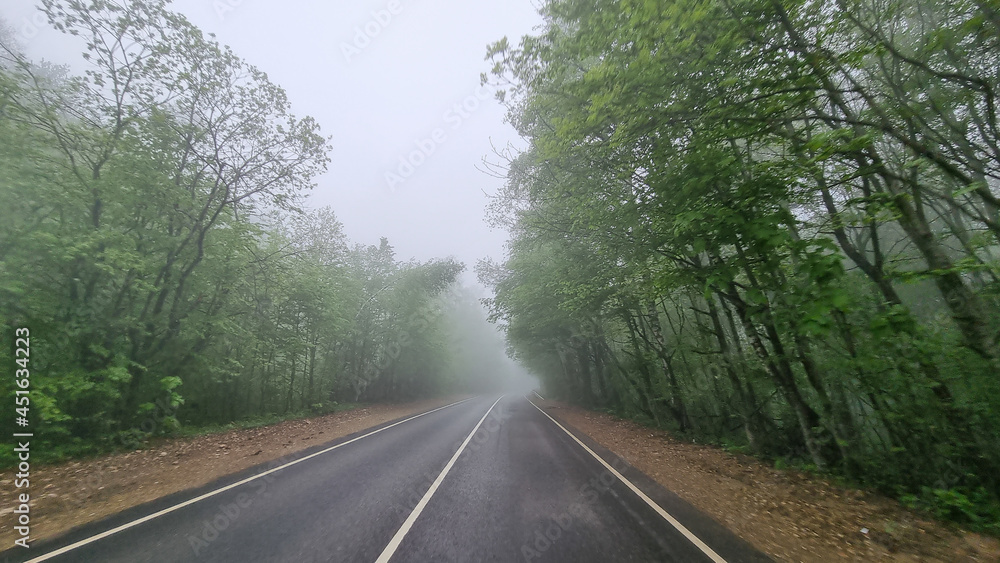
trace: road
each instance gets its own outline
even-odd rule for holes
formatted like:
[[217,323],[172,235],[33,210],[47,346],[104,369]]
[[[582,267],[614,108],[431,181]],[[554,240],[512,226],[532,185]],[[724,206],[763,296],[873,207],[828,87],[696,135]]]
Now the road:
[[227,478],[193,491],[177,494],[78,529],[61,538],[2,554],[11,562],[280,562],[502,562],[729,561],[769,561],[765,556],[587,438],[561,426],[522,396],[479,397],[381,426]]

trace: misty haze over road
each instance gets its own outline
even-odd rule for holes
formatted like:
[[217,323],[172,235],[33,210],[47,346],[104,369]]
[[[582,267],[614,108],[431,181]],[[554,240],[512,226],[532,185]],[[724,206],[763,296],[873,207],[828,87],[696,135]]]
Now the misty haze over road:
[[[721,561],[919,558],[989,560],[1000,559],[1000,15],[996,0],[375,0],[7,0],[0,9],[0,431],[0,549],[17,561],[48,557],[69,561],[588,560]],[[288,453],[284,467],[255,466]]]
[[[360,433],[364,438],[349,437],[313,450],[334,449],[79,547],[72,547],[107,530],[164,510],[263,472],[257,469],[127,512],[32,549],[30,554],[13,552],[7,561],[146,563],[191,561],[264,563],[275,562],[315,563],[377,561],[409,562],[544,561],[571,563],[619,561],[707,562],[714,561],[645,502],[524,397],[478,397],[400,422]],[[683,521],[683,525],[709,545],[717,561],[762,562],[770,560],[656,485],[641,480],[646,493]],[[605,450],[608,466],[635,479],[637,473]],[[50,558],[47,554],[66,547],[70,550]]]

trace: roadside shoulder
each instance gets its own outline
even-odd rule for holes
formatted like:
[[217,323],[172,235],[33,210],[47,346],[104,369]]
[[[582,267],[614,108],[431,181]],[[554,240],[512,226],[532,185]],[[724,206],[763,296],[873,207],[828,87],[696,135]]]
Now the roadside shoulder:
[[674,439],[666,432],[645,427],[636,423],[551,400],[532,399],[546,412],[576,432],[585,435],[691,505],[707,514],[755,547],[777,560],[794,561],[1000,561],[1000,541],[976,534],[957,532],[937,523],[928,521],[890,499],[863,491],[841,487],[815,476],[787,470],[777,470],[751,457],[731,454],[716,447],[688,443]]
[[[405,417],[457,401],[464,396],[399,404],[378,404],[307,419],[288,420],[272,425],[162,441],[150,448],[33,469],[32,482],[42,493],[32,499],[32,543],[58,536],[71,529],[173,494],[200,487],[224,477]],[[0,507],[13,507],[13,488],[9,483],[11,476],[9,470],[0,476]],[[9,527],[0,531],[0,545],[13,545],[14,531]]]

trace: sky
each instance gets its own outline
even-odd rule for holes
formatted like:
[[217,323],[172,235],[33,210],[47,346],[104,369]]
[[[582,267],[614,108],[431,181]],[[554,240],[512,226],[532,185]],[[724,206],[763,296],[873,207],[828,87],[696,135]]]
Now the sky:
[[[542,22],[533,0],[356,0],[336,2],[306,0],[175,0],[170,6],[264,72],[288,93],[294,114],[314,116],[331,139],[331,166],[309,198],[309,206],[332,206],[352,242],[377,245],[381,236],[387,237],[401,260],[454,257],[467,264],[466,283],[473,283],[472,267],[479,258],[503,259],[507,233],[486,226],[483,208],[504,180],[483,173],[482,159],[492,157],[493,147],[521,146],[515,132],[504,120],[504,109],[478,81],[491,65],[484,58],[487,45],[507,35],[513,43]],[[45,27],[33,0],[4,0],[0,12],[31,56],[61,63],[80,64],[81,48],[58,32]]]

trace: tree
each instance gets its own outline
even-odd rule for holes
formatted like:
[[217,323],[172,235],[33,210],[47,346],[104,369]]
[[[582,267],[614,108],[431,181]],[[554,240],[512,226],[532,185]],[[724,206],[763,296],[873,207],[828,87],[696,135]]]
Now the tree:
[[1000,412],[984,390],[996,388],[998,313],[993,209],[996,196],[993,114],[995,51],[989,10],[978,4],[955,2],[933,7],[915,0],[836,4],[717,0],[682,0],[666,3],[623,0],[551,0],[541,9],[548,25],[514,46],[505,39],[489,47],[492,80],[528,148],[508,160],[507,181],[491,209],[491,219],[511,228],[513,238],[506,263],[481,270],[497,293],[490,305],[518,358],[538,372],[551,393],[591,405],[602,405],[714,441],[744,443],[764,454],[802,457],[819,470],[840,472],[897,494],[905,490],[936,503],[936,488],[977,500],[981,515],[997,502],[995,432],[983,441],[973,429]]

